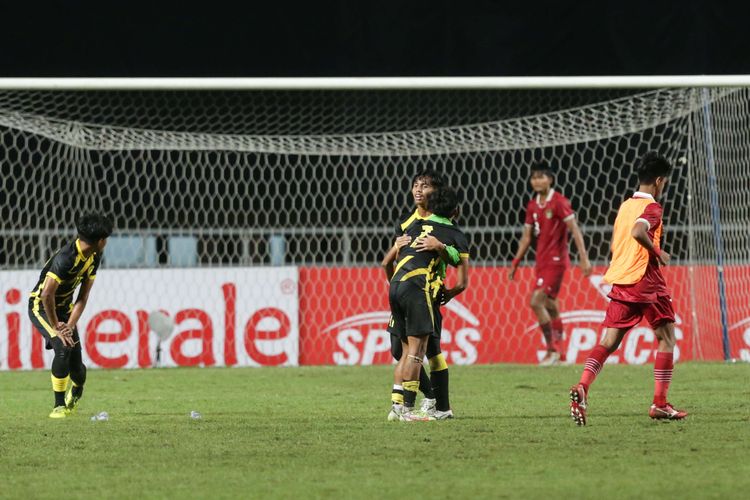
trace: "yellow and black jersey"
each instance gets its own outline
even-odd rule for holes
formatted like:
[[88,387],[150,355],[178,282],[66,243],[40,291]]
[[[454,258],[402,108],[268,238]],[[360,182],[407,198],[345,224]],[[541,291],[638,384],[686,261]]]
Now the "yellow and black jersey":
[[[419,216],[419,210],[415,209],[414,213],[408,213],[403,216],[396,225],[395,230],[395,239],[407,233],[412,225],[421,221],[427,220],[430,216],[425,217]],[[447,244],[447,251],[451,259],[448,263],[454,267],[458,265],[461,257],[457,249],[451,245]],[[441,261],[437,267],[438,276],[442,279],[444,279],[446,274],[446,263]]]
[[469,246],[465,234],[448,219],[434,215],[424,218],[417,217],[406,226],[403,234],[412,236],[412,244],[401,249],[391,282],[397,282],[409,281],[428,291],[433,298],[437,297],[445,274],[445,265],[437,251],[426,251],[418,252],[415,247],[417,238],[432,235],[448,247],[446,249],[451,257],[451,265],[458,265],[460,259],[469,259]]
[[45,282],[48,277],[58,282],[58,287],[55,294],[56,310],[68,310],[72,304],[74,292],[82,281],[95,279],[102,256],[95,252],[87,258],[83,254],[80,247],[80,240],[76,239],[63,247],[48,260],[41,272],[39,280],[29,296],[35,299],[39,298]]
[[408,229],[413,223],[425,220],[429,217],[423,217],[419,215],[419,210],[415,208],[414,212],[407,213],[400,218],[396,225],[395,230],[395,237],[398,237],[406,233]]

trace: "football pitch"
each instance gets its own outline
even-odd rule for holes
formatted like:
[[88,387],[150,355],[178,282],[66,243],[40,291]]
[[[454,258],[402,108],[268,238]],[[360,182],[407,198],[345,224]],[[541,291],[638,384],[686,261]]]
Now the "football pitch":
[[[457,418],[451,421],[420,423],[388,423],[391,367],[326,367],[243,369],[169,369],[118,371],[91,370],[79,413],[63,420],[48,420],[51,403],[49,372],[0,372],[0,498],[272,497],[533,498],[745,498],[750,490],[750,364],[686,363],[677,365],[669,401],[691,413],[684,422],[658,422],[646,417],[653,385],[651,366],[607,366],[591,390],[589,427],[577,428],[568,415],[568,387],[577,381],[582,366],[544,368],[513,365],[451,367],[452,404]],[[110,421],[90,421],[91,416],[107,410]],[[202,414],[201,420],[188,417],[192,409]]]

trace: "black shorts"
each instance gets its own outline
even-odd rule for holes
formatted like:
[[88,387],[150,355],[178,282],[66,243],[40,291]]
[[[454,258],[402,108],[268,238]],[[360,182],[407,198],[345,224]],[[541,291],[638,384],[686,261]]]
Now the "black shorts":
[[[442,328],[442,314],[437,303],[433,302],[433,309],[435,316],[435,333],[429,337],[426,352],[426,356],[429,360],[442,352],[440,347]],[[387,328],[390,334],[391,348],[391,352],[395,360],[400,360],[402,353],[402,346],[400,337],[391,332],[391,328]]]
[[[51,341],[56,335],[54,325],[51,325],[40,298],[36,297],[32,297],[29,301],[29,317],[36,330],[45,338],[45,347],[48,351],[52,349]],[[70,315],[70,311],[66,309],[57,310],[58,321],[67,322]],[[76,347],[80,349],[80,338],[76,327],[73,332],[73,339]]]
[[435,308],[427,291],[407,281],[405,282],[392,282],[390,288],[389,299],[391,310],[391,317],[387,331],[404,341],[410,336],[423,336],[439,334],[439,330],[436,325]]

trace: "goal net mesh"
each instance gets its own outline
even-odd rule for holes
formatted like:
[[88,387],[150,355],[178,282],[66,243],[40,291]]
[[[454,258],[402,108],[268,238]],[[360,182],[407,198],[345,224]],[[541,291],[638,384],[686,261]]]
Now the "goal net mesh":
[[[554,189],[570,198],[596,272],[587,280],[576,267],[578,255],[571,245],[572,266],[559,293],[569,360],[581,362],[602,333],[600,324],[607,299],[601,277],[608,261],[611,228],[619,204],[637,187],[633,173],[639,157],[650,150],[663,154],[676,166],[664,196],[664,247],[674,258],[665,273],[675,299],[680,355],[688,359],[750,358],[750,103],[749,89],[667,89],[647,91],[600,90],[368,91],[128,92],[0,91],[0,261],[6,320],[0,328],[0,366],[10,366],[13,312],[19,313],[21,358],[34,349],[20,290],[25,298],[46,260],[75,235],[74,218],[83,211],[94,210],[113,215],[117,227],[105,253],[101,280],[91,296],[95,302],[99,287],[117,288],[106,293],[136,326],[140,310],[168,309],[175,296],[199,308],[206,274],[263,268],[269,283],[236,283],[257,288],[238,309],[251,309],[275,283],[274,272],[294,267],[293,343],[285,362],[359,364],[390,362],[387,335],[387,284],[378,263],[393,242],[396,221],[414,208],[409,193],[412,175],[425,167],[441,171],[462,196],[459,224],[471,241],[470,288],[445,309],[444,349],[451,363],[536,362],[545,347],[527,303],[535,284],[532,251],[514,283],[505,274],[521,233],[525,206],[530,197],[529,165],[543,159],[557,167]],[[623,346],[618,362],[643,363],[653,357],[653,333],[643,323]],[[96,349],[105,359],[123,351],[133,367],[139,349],[151,350],[157,340],[151,331],[141,344],[113,337]],[[192,360],[208,348],[197,333],[181,347]],[[227,331],[227,315],[208,313],[215,330]],[[224,343],[211,359],[217,364],[231,364]],[[272,358],[280,348],[270,340],[256,351]],[[175,277],[177,286],[152,285]],[[97,303],[81,322],[90,322]],[[122,329],[103,329],[112,336]],[[179,364],[167,354],[167,364]]]

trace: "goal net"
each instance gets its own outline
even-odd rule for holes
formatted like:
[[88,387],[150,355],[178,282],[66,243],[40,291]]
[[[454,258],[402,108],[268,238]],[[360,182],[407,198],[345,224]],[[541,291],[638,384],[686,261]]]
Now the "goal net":
[[[396,222],[414,209],[409,192],[413,174],[428,167],[442,172],[463,197],[458,223],[472,242],[469,290],[444,307],[443,349],[450,363],[537,362],[545,346],[528,303],[535,284],[532,253],[527,256],[514,282],[507,281],[507,267],[521,235],[525,205],[530,198],[529,165],[543,159],[557,167],[554,189],[570,198],[596,271],[587,279],[578,271],[576,249],[571,245],[572,264],[559,295],[569,361],[581,362],[601,336],[607,289],[601,279],[607,264],[612,225],[619,204],[637,187],[633,173],[638,159],[647,151],[659,151],[676,165],[664,197],[664,247],[674,258],[665,272],[677,312],[678,356],[684,360],[750,359],[750,95],[749,89],[687,89],[647,90],[545,90],[155,91],[0,91],[0,293],[0,369],[41,368],[50,358],[27,318],[27,299],[46,260],[75,235],[75,215],[92,210],[113,215],[116,225],[86,312],[78,326],[88,364],[103,367],[152,367],[160,341],[162,366],[214,365],[389,364],[387,283],[379,262],[393,242]],[[653,333],[644,322],[631,332],[611,362],[638,364],[651,361],[655,350]],[[174,332],[160,337],[150,330],[148,314],[158,309],[174,319]]]

